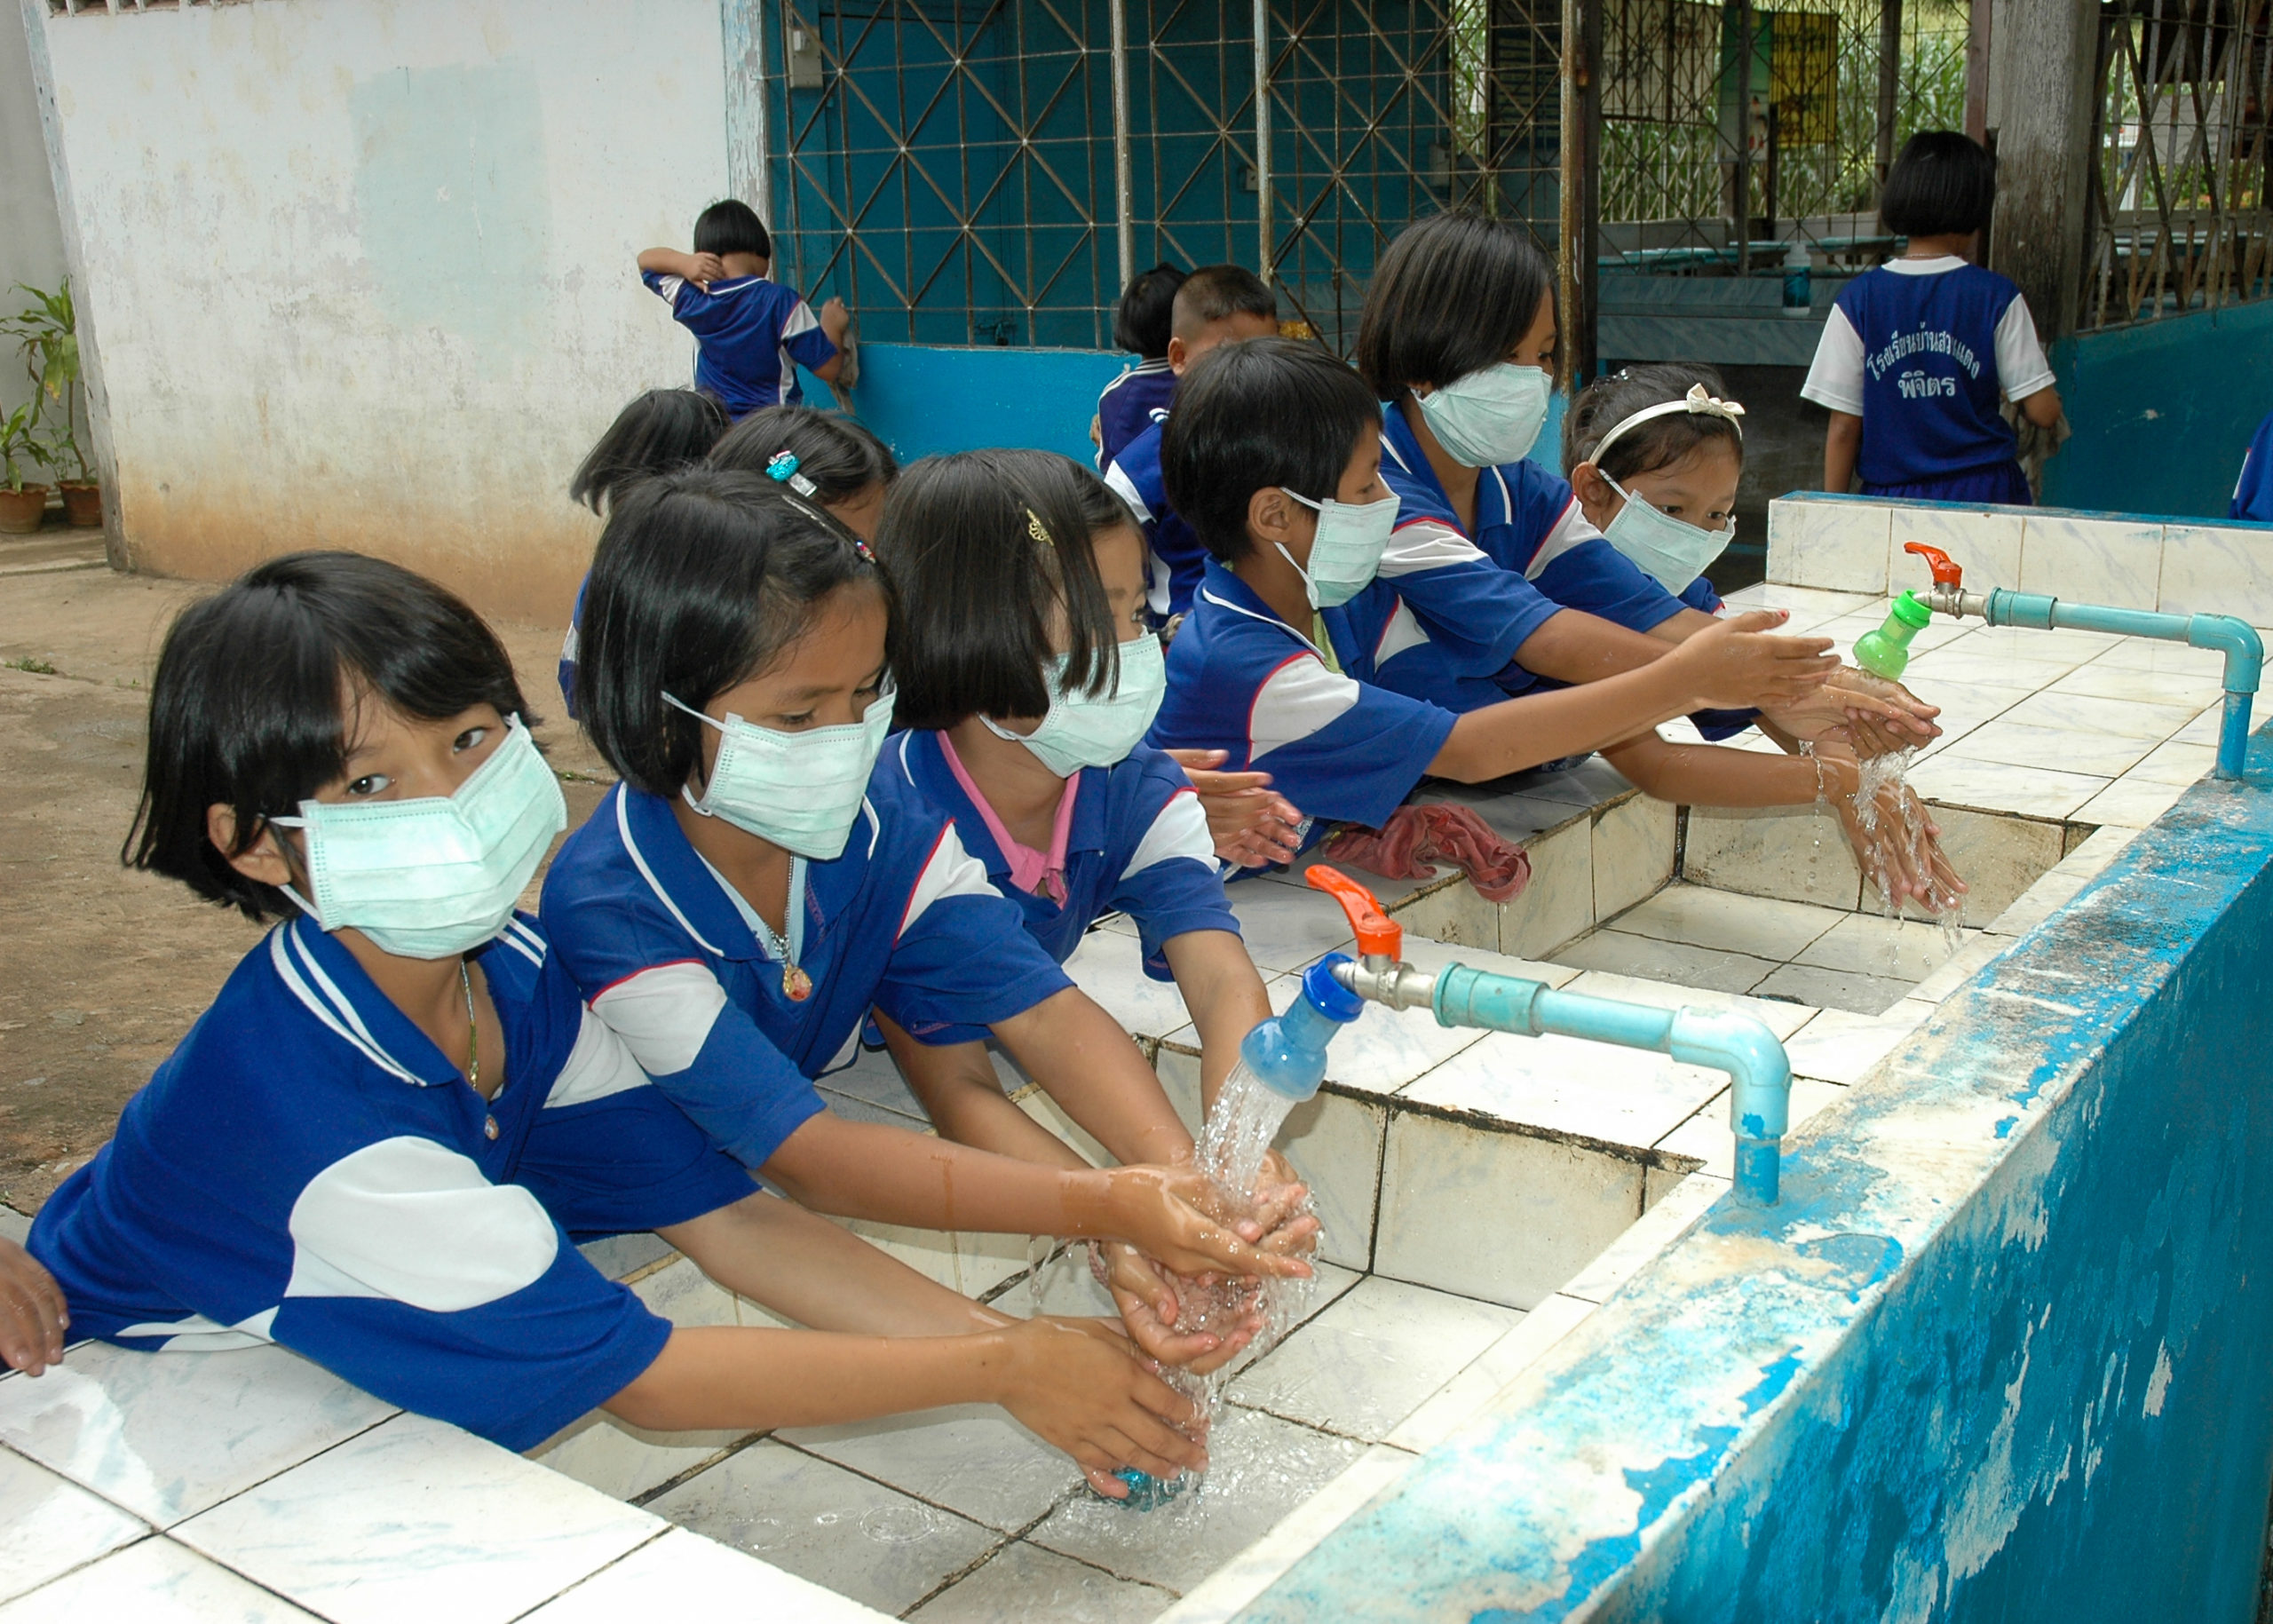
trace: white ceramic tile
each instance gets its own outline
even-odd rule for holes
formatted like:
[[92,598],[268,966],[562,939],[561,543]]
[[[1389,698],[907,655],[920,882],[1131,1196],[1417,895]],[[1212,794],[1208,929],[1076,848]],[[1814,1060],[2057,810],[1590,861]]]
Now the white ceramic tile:
[[1499,947],[1501,907],[1484,899],[1463,877],[1417,895],[1404,904],[1387,910],[1404,930],[1408,939],[1422,939],[1493,951]]
[[626,1619],[686,1620],[764,1619],[808,1624],[872,1624],[886,1616],[821,1587],[685,1530],[673,1528],[527,1616],[526,1624],[620,1624]]
[[1913,659],[1904,676],[1905,684],[1928,700],[1936,685],[1946,683],[2040,691],[2084,661],[2085,656],[2061,657],[2047,647],[2023,657],[1975,647],[1977,633]]
[[1513,1310],[1374,1276],[1363,1280],[1234,1381],[1227,1395],[1236,1403],[1366,1441],[1381,1441],[1443,1385],[1514,1327],[1520,1316]]
[[2127,779],[2188,787],[2214,771],[2217,752],[2214,745],[2184,742],[2174,740],[2158,746],[2132,768],[2126,775]]
[[1339,905],[1323,892],[1246,883],[1232,885],[1227,891],[1251,956],[1258,966],[1272,972],[1298,970],[1329,951],[1347,950],[1354,939]]
[[1229,1407],[1219,1413],[1208,1440],[1210,1468],[1202,1484],[1150,1512],[1133,1512],[1087,1492],[1075,1495],[1026,1537],[1033,1542],[1129,1578],[1180,1591],[1189,1588],[1262,1534],[1358,1457],[1365,1446],[1253,1411]]
[[2156,782],[2142,777],[2126,777],[2111,784],[2072,813],[2077,821],[2100,825],[2117,825],[2136,828],[2147,828],[2164,815],[2187,793],[2187,787]]
[[1913,1034],[1930,1011],[1930,1007],[1905,998],[1876,1015],[1827,1008],[1786,1042],[1786,1054],[1794,1075],[1844,1085],[1855,1084]]
[[1915,690],[1919,697],[1939,709],[1934,724],[1943,731],[1921,749],[1921,756],[1946,749],[1979,726],[2000,716],[2037,690],[2028,688],[1944,681],[1919,684]]
[[1616,931],[1745,955],[1775,963],[1786,962],[1849,915],[1841,910],[1717,890],[1691,883],[1675,883],[1611,922]]
[[19,1454],[0,1450],[0,1602],[21,1595],[67,1572],[145,1535],[149,1530],[145,1523]]
[[1021,1619],[1065,1620],[1069,1624],[1148,1624],[1176,1599],[1164,1589],[1113,1576],[1099,1569],[1023,1541],[1014,1541],[907,1617],[923,1624],[997,1624]]
[[[1659,1143],[1659,1150],[1699,1159],[1702,1165],[1697,1173],[1724,1180],[1732,1176],[1734,1137],[1729,1120],[1729,1100],[1724,1091],[1701,1107],[1694,1116]],[[1847,1090],[1839,1085],[1796,1077],[1792,1087],[1787,1129],[1784,1143],[1789,1145],[1793,1133],[1822,1109],[1845,1097]]]
[[1891,509],[1873,502],[1784,498],[1771,502],[1768,530],[1768,575],[1776,583],[1877,596],[1888,589],[1887,556],[1891,531]]
[[1724,1009],[1751,1015],[1767,1026],[1780,1040],[1803,1027],[1815,1011],[1787,1003],[1700,989],[1677,988],[1604,972],[1589,971],[1572,983],[1569,991],[1668,1009],[1696,1007]]
[[2124,639],[2115,634],[2067,628],[2043,629],[2013,626],[1991,627],[1969,621],[1963,623],[1971,628],[1966,653],[1999,655],[2020,661],[2080,663],[2096,659]]
[[[1968,889],[1961,899],[1958,922],[1978,923],[1993,918],[2061,859],[2063,825],[2037,819],[1982,812],[1938,804],[1930,810],[1943,852]],[[1865,908],[1882,913],[1885,907],[1874,884],[1865,887]],[[1923,917],[1914,904],[1907,910],[1913,917]]]
[[1967,589],[1985,593],[1996,586],[2018,587],[2022,574],[2024,514],[2010,509],[1960,511],[1896,505],[1892,511],[1889,572],[1889,590],[1914,590],[1922,596],[1933,579],[1927,559],[1905,551],[1906,543],[1918,543],[1940,548],[1962,567]]
[[[895,1126],[903,1120],[928,1125],[928,1113],[907,1085],[887,1050],[859,1048],[851,1065],[827,1073],[820,1081],[831,1093],[851,1097],[893,1115],[883,1120]],[[1114,938],[1111,939],[1129,941],[1133,949],[1135,939]]]
[[1642,1267],[1680,1238],[1729,1186],[1721,1180],[1698,1174],[1683,1177],[1629,1229],[1563,1288],[1562,1296],[1596,1303],[1603,1303]]
[[[317,1624],[313,1615],[170,1541],[150,1538],[122,1550],[0,1608],[0,1624],[52,1624],[56,1620],[131,1620],[132,1624],[209,1624],[224,1619],[233,1624]],[[466,1616],[436,1612],[434,1618]]]
[[1440,970],[1453,963],[1485,973],[1540,981],[1555,989],[1566,985],[1580,972],[1569,967],[1541,960],[1524,958],[1463,946],[1422,939],[1407,934],[1403,946],[1404,960],[1422,970]]
[[[1041,1088],[1007,1077],[1003,1080],[1013,1101],[1032,1118],[1072,1147],[1092,1166],[1113,1166],[1116,1159],[1082,1128]],[[996,1056],[998,1075],[1010,1069],[1006,1057]]]
[[1592,836],[1595,918],[1606,920],[1658,891],[1670,878],[1675,856],[1676,809],[1672,804],[1637,795],[1602,813],[1596,820]]
[[392,1624],[409,1618],[447,1618],[470,1624],[511,1619],[653,1537],[661,1526],[653,1517],[438,1421],[403,1414],[177,1526],[180,1541],[341,1624]]
[[1849,917],[1794,956],[1795,963],[1887,978],[1921,980],[1952,955],[1963,942],[1947,942],[1942,931],[1934,925],[1858,914]]
[[1001,1541],[1000,1536],[980,1525],[917,1500],[828,1462],[767,1439],[752,1446],[650,1502],[653,1511],[688,1529],[888,1613],[899,1613]]
[[1374,1267],[1381,1274],[1528,1310],[1537,1307],[1622,1233],[1642,1212],[1643,1169],[1638,1162],[1567,1141],[1494,1130],[1409,1112],[1392,1117],[1384,1161],[1381,1223]]
[[2055,683],[2047,692],[2187,708],[2190,717],[2221,700],[2222,691],[2218,670],[2158,671],[2111,663],[2104,656],[2078,667]]
[[2158,606],[2166,613],[2217,613],[2238,615],[2254,625],[2273,625],[2273,535],[2235,527],[2173,524],[2165,527]]
[[1793,963],[1778,969],[1762,980],[1755,989],[1761,995],[1791,999],[1822,1009],[1877,1015],[1892,1007],[1908,993],[1913,983],[1907,979],[1885,978]]
[[1682,876],[1695,884],[1754,896],[1814,904],[1848,912],[1857,905],[1862,884],[1860,872],[1836,818],[1825,809],[1809,806],[1738,809],[1688,809]]
[[[975,1404],[832,1427],[796,1430],[778,1434],[781,1439],[915,1496],[1009,1533],[1037,1519],[1081,1479],[1073,1462],[1032,1434],[998,1406]],[[1087,1273],[1086,1260],[1076,1258],[1075,1270]]]
[[1910,998],[1938,1004],[2012,945],[2009,939],[1984,935],[1969,943],[1912,991]]
[[1532,1039],[1495,1033],[1412,1087],[1407,1098],[1492,1121],[1580,1137],[1607,1145],[1648,1146],[1679,1122],[1727,1081],[1717,1072],[1677,1063],[1661,1054],[1555,1035]]
[[2157,639],[2129,638],[2119,639],[2093,661],[2096,665],[2169,674],[2203,676],[2216,679],[2222,674],[2224,661],[2222,653]]
[[162,1527],[203,1509],[375,1425],[396,1411],[301,1357],[275,1345],[211,1353],[150,1353],[88,1342],[69,1350],[66,1364],[35,1380],[0,1380],[0,1441]]
[[1880,597],[1877,593],[1833,591],[1763,582],[1739,590],[1723,599],[1732,611],[1741,613],[1755,609],[1783,608],[1790,613],[1785,630],[1794,636],[1812,626],[1845,615],[1865,611]]
[[2014,707],[2002,719],[2010,722],[2154,741],[2166,740],[2198,715],[2203,707],[2155,703],[2130,698],[2106,698],[2047,690],[2033,695]]
[[1590,1316],[1596,1303],[1565,1293],[1550,1296],[1453,1377],[1396,1428],[1386,1441],[1396,1447],[1418,1451],[1432,1449],[1491,1404],[1492,1400],[1550,1347]]
[[[2216,745],[2222,740],[2223,725],[2222,704],[2206,709],[2174,737],[2175,741]],[[2263,725],[2265,711],[2255,707],[2250,731],[2254,732]]]
[[2027,514],[2019,586],[2023,591],[2052,594],[2072,601],[2135,609],[2154,609],[2158,601],[2164,533],[2160,523],[2071,518],[2039,510]]
[[579,1245],[578,1251],[606,1278],[622,1280],[655,1267],[676,1256],[669,1245],[652,1233],[636,1232],[607,1237]]
[[1571,805],[1601,808],[1632,792],[1633,785],[1601,756],[1588,756],[1572,766],[1529,771],[1500,781],[1520,788],[1515,792],[1536,798]]
[[2111,778],[2120,776],[2153,748],[2153,741],[2085,731],[2027,725],[2008,715],[1975,730],[1921,765],[1925,769],[1960,759],[2022,769],[2038,769]]
[[[1027,1236],[931,1231],[859,1220],[839,1220],[850,1230],[928,1278],[963,1295],[978,1297],[1026,1265]],[[1062,1132],[1072,1126],[1060,1118],[1054,1121],[1045,1113],[1056,1107],[1038,1094],[1019,1101],[1021,1106]]]
[[1605,928],[1556,949],[1557,960],[1580,970],[1610,971],[1671,984],[1732,992],[1747,992],[1777,965],[1774,961]]
[[1095,930],[1087,934],[1064,968],[1078,987],[1105,1009],[1131,1034],[1156,1039],[1189,1024],[1190,1018],[1176,982],[1153,980],[1143,970],[1143,947],[1137,938]]
[[1593,828],[1590,820],[1582,820],[1536,840],[1528,849],[1532,863],[1532,879],[1522,894],[1501,908],[1499,951],[1520,957],[1541,957],[1594,923]]
[[1916,764],[1908,774],[1913,788],[1927,800],[1985,811],[2018,812],[2040,818],[2066,818],[2108,786],[2110,777],[1980,760],[1941,753]]

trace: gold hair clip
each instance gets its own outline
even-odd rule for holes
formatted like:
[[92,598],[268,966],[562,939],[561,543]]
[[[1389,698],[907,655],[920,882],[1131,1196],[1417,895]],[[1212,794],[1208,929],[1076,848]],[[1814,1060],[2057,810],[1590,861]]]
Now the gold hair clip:
[[1030,507],[1025,510],[1028,522],[1027,527],[1030,537],[1039,545],[1044,548],[1050,548],[1054,546],[1052,539],[1042,522]]

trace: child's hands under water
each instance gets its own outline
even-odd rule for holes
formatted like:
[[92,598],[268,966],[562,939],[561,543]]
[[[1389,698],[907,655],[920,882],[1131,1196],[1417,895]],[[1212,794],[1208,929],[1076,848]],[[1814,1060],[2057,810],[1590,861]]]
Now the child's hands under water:
[[28,1375],[39,1376],[48,1366],[61,1364],[69,1319],[62,1292],[46,1268],[15,1242],[0,1238],[0,1361]]
[[1839,664],[1830,638],[1770,635],[1789,618],[1786,610],[1760,610],[1724,618],[1691,636],[1664,658],[1676,662],[1693,699],[1685,709],[1745,709],[1793,704],[1814,695]]
[[1862,870],[1897,908],[1913,901],[1930,913],[1941,915],[1959,907],[1968,889],[1937,842],[1941,832],[1924,804],[1904,781],[1881,783],[1866,803],[1859,796],[1859,766],[1853,754],[1833,740],[1818,743],[1816,752],[1820,766],[1835,775],[1841,790],[1831,799]]
[[[1204,1173],[1193,1168],[1140,1165],[1111,1169],[1105,1221],[1096,1230],[1129,1241],[1174,1272],[1194,1275],[1214,1272],[1239,1276],[1295,1277],[1311,1274],[1310,1264],[1279,1245],[1263,1244],[1287,1219],[1285,1198],[1267,1208],[1227,1195]],[[1292,1201],[1300,1201],[1301,1186],[1294,1185]]]
[[1865,760],[1919,747],[1942,733],[1933,719],[1940,714],[1938,708],[1923,702],[1901,685],[1843,664],[1833,671],[1823,686],[1797,702],[1761,707],[1764,717],[1796,739],[1810,741],[1842,727],[1857,755]]
[[1270,774],[1260,772],[1229,772],[1217,771],[1229,757],[1224,750],[1176,749],[1165,752],[1185,770],[1205,812],[1217,857],[1241,867],[1255,867],[1290,862],[1299,854],[1302,813],[1284,797],[1269,791]]
[[1094,1489],[1109,1498],[1125,1498],[1129,1488],[1111,1474],[1130,1466],[1163,1479],[1207,1467],[1205,1448],[1182,1430],[1196,1426],[1194,1406],[1143,1366],[1130,1343],[1101,1319],[1039,1317],[1005,1327],[1001,1334],[1007,1351],[996,1401],[1029,1430],[1076,1461]]

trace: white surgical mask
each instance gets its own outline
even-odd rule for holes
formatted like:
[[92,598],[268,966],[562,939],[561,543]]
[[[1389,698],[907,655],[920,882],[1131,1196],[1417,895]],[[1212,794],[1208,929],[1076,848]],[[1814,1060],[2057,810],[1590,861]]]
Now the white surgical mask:
[[665,701],[720,732],[722,738],[701,797],[686,787],[681,793],[690,807],[814,861],[829,861],[843,854],[892,718],[895,690],[888,685],[868,706],[860,722],[789,733],[767,728],[730,713],[723,723],[666,693]]
[[1295,562],[1283,544],[1273,544],[1303,577],[1308,600],[1314,609],[1346,604],[1375,578],[1384,551],[1394,530],[1400,503],[1395,494],[1369,503],[1348,504],[1334,499],[1314,500],[1282,487],[1282,492],[1319,514],[1307,570]]
[[1605,527],[1604,535],[1612,546],[1674,594],[1681,593],[1720,555],[1734,538],[1737,520],[1730,514],[1726,528],[1712,532],[1661,512],[1639,495],[1628,491],[1604,474],[1604,482],[1624,499],[1624,505]]
[[464,953],[497,936],[556,836],[566,827],[566,808],[557,780],[518,717],[507,719],[508,735],[453,795],[390,801],[301,802],[299,817],[275,817],[270,823],[302,829],[311,897],[303,898],[289,885],[281,888],[327,931],[355,928],[385,953],[432,961]]
[[1464,466],[1481,468],[1516,463],[1528,456],[1545,424],[1549,406],[1550,381],[1544,368],[1502,361],[1472,373],[1417,398],[1423,418],[1440,445]]
[[983,724],[999,737],[1025,745],[1057,777],[1069,778],[1087,766],[1106,767],[1125,759],[1144,738],[1161,704],[1165,690],[1164,654],[1158,638],[1148,632],[1119,646],[1119,676],[1113,693],[1103,697],[1067,692],[1063,685],[1066,657],[1057,657],[1045,677],[1051,701],[1047,713],[1031,734],[1017,734],[982,716]]

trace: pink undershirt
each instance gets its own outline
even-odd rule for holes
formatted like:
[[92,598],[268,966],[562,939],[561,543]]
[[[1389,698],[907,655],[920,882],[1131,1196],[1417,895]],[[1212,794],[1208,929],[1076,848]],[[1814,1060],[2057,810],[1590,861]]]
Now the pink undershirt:
[[978,812],[986,829],[1009,864],[1009,878],[1018,889],[1061,903],[1065,899],[1065,864],[1080,775],[1066,780],[1055,816],[1050,850],[1046,853],[1026,845],[1012,836],[961,761],[946,732],[938,733],[941,752],[954,779]]

